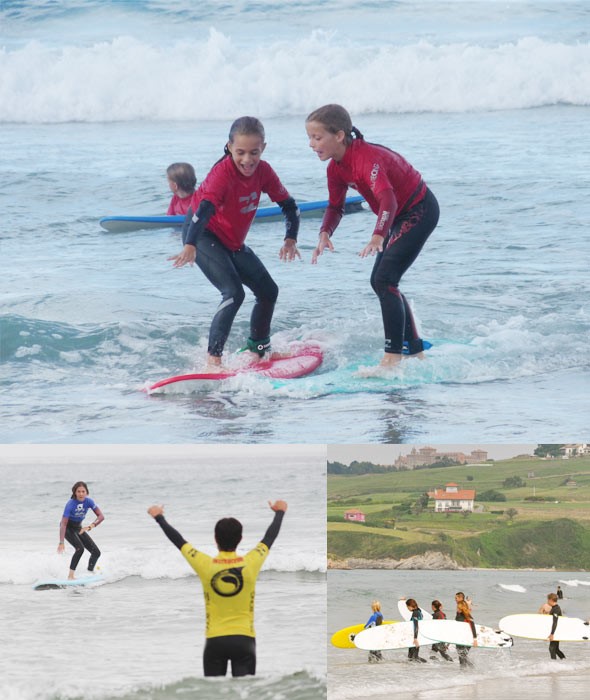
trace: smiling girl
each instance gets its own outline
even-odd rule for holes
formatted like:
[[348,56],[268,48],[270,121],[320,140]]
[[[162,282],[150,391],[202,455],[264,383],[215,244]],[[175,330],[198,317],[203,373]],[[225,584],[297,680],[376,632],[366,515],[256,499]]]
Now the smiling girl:
[[[74,547],[75,551],[70,564],[68,579],[73,580],[75,576],[75,571],[85,548],[91,553],[88,565],[88,571],[93,572],[101,552],[88,533],[104,520],[104,515],[94,501],[88,496],[89,492],[87,484],[79,480],[72,486],[72,495],[66,504],[60,525],[60,535],[57,553],[63,553],[65,548],[65,539]],[[96,520],[88,526],[82,526],[88,510],[92,510],[97,516]]]
[[322,161],[330,161],[327,171],[329,203],[321,225],[318,244],[312,256],[312,264],[316,262],[325,249],[334,250],[331,238],[342,217],[347,188],[354,187],[366,200],[377,219],[370,241],[358,254],[362,257],[377,255],[371,277],[371,285],[380,300],[385,336],[384,355],[380,364],[386,366],[400,363],[405,342],[408,355],[421,355],[424,345],[418,333],[409,304],[398,288],[401,277],[415,260],[438,221],[439,211],[437,200],[423,181],[421,175],[399,154],[381,145],[366,142],[360,131],[353,126],[349,113],[341,105],[330,104],[317,109],[307,117],[306,126],[310,146]]
[[208,364],[218,368],[233,321],[245,297],[244,284],[255,294],[255,303],[251,316],[247,349],[260,358],[270,351],[270,326],[278,292],[278,287],[260,260],[244,242],[258,206],[261,193],[265,193],[281,207],[286,223],[285,239],[279,253],[280,259],[289,262],[300,256],[296,244],[299,225],[299,211],[294,199],[289,194],[270,165],[261,159],[266,145],[263,125],[255,117],[241,117],[232,124],[224,155],[213,167],[194,195],[183,228],[183,250],[172,258],[175,267],[196,263],[207,278],[221,292],[221,300],[210,327],[208,347]]

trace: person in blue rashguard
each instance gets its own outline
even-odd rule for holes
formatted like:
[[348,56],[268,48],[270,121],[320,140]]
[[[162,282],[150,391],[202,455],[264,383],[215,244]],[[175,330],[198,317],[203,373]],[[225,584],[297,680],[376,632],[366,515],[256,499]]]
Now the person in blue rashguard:
[[[89,490],[86,482],[78,481],[72,486],[72,495],[66,504],[60,524],[60,533],[58,549],[58,553],[64,553],[66,539],[73,546],[75,550],[70,563],[69,580],[75,579],[75,571],[85,548],[91,553],[88,565],[88,571],[92,573],[101,554],[100,550],[88,533],[104,520],[104,516],[100,509],[89,495]],[[93,511],[97,517],[95,521],[84,527],[83,522],[89,509]]]
[[[383,622],[383,616],[381,609],[380,602],[376,600],[373,600],[371,606],[373,613],[363,628],[366,629],[377,626],[380,626]],[[384,659],[381,650],[375,650],[373,651],[369,651],[368,660],[369,663],[376,663]]]

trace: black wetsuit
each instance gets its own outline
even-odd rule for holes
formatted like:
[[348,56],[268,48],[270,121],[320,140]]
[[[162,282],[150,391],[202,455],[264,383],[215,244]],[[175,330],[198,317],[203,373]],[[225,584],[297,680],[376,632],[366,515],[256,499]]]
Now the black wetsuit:
[[[420,608],[416,608],[416,609],[412,611],[410,620],[413,624],[413,628],[414,638],[417,638],[419,633],[419,627],[418,622],[423,619],[423,615]],[[420,647],[413,646],[408,649],[408,656],[409,660],[413,661],[417,661],[421,662],[426,663],[426,660],[419,656],[419,651]]]
[[[559,641],[550,641],[549,646],[549,651],[551,659],[565,659],[565,654],[560,650],[559,645]],[[551,607],[550,613],[553,617],[553,621],[550,635],[551,634],[554,634],[557,627],[558,621],[558,617],[563,615],[560,607],[557,603]]]
[[[456,645],[459,661],[461,666],[471,666],[473,665],[467,657],[469,653],[471,647],[468,646]],[[467,622],[470,624],[473,637],[475,640],[477,637],[477,633],[474,621],[472,619],[468,620],[465,617],[463,613],[457,612],[455,619],[456,621]]]
[[[256,668],[256,641],[254,637],[240,634],[234,634],[211,637],[207,637],[203,654],[203,667],[205,676],[226,676],[228,662],[231,662],[232,676],[254,675]],[[178,531],[173,528],[165,519],[163,515],[157,515],[156,520],[168,538],[181,551],[187,542]],[[279,533],[285,511],[276,511],[273,520],[261,541],[269,550]]]
[[[442,642],[434,643],[431,648],[433,652],[438,653],[447,661],[453,661],[452,657],[447,653],[449,644]],[[440,610],[436,610],[432,616],[434,620],[442,620],[446,619],[446,615]],[[435,658],[433,655],[431,658]]]
[[[263,344],[269,344],[270,328],[275,305],[278,297],[279,288],[262,262],[249,246],[243,244],[235,251],[226,246],[214,232],[207,228],[207,224],[215,212],[215,206],[205,199],[197,210],[198,223],[194,223],[192,208],[188,211],[183,229],[183,243],[190,243],[196,247],[196,263],[211,284],[217,288],[221,295],[221,301],[213,318],[209,331],[208,354],[214,356],[221,357],[235,317],[245,298],[244,285],[252,291],[255,297],[255,301],[250,320],[250,338],[254,341],[263,341]],[[294,199],[289,198],[278,203],[285,215],[288,237],[296,240],[299,226],[299,211]]]
[[439,204],[428,188],[423,199],[407,211],[397,216],[383,243],[383,252],[377,255],[371,276],[371,285],[380,300],[385,334],[385,352],[401,353],[403,340],[407,340],[409,354],[417,354],[423,350],[423,344],[416,327],[411,309],[406,298],[399,289],[399,283],[403,275],[414,262],[428,238],[437,225],[439,217]]
[[98,559],[101,554],[100,550],[96,544],[92,539],[87,532],[81,533],[82,523],[77,521],[68,520],[64,538],[74,547],[75,551],[71,559],[70,570],[75,571],[85,548],[90,552],[90,557],[88,565],[88,571],[93,571]]

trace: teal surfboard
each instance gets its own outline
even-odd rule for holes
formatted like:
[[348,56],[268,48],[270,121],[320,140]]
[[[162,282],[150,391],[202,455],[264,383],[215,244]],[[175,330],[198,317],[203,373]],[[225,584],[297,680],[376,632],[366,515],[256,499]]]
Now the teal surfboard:
[[69,588],[82,587],[86,585],[99,582],[104,580],[103,576],[98,574],[71,580],[69,579],[52,579],[40,580],[33,584],[33,590],[41,591],[42,590],[51,590]]

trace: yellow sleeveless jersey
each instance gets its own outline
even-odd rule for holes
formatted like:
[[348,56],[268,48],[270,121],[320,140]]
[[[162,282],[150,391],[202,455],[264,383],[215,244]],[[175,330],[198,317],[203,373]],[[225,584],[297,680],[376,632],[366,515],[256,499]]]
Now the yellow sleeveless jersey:
[[188,542],[181,547],[182,554],[199,577],[203,587],[206,616],[206,638],[230,635],[243,635],[255,638],[254,618],[255,585],[261,567],[269,552],[268,547],[261,542],[243,557],[234,552],[219,552],[214,558],[197,550]]

